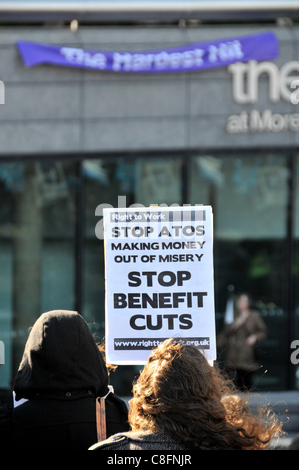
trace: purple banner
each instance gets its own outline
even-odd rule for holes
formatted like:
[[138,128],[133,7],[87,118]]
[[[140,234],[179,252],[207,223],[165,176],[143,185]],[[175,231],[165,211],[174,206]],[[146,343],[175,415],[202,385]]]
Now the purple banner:
[[188,44],[180,47],[146,51],[101,51],[89,50],[75,47],[51,45],[21,41],[16,42],[24,63],[28,67],[40,64],[49,64],[114,72],[145,73],[177,72],[203,70],[218,67],[223,67],[236,62],[246,62],[251,60],[264,61],[277,58],[279,54],[279,44],[275,35],[271,32],[266,32],[261,34]]

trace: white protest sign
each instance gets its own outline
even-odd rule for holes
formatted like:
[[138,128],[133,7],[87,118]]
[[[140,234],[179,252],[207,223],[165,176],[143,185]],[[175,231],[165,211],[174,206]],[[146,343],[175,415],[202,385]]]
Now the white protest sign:
[[188,207],[104,209],[104,232],[106,295],[106,357],[108,363],[120,365],[135,364],[145,364],[152,350],[167,338],[174,337],[181,340],[185,344],[191,344],[203,349],[208,360],[216,360],[213,258],[213,215],[211,206]]

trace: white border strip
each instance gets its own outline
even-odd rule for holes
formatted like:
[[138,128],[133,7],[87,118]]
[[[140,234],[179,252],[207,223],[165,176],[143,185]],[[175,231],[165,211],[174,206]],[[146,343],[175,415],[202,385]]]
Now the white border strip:
[[138,12],[142,13],[147,12],[206,12],[215,10],[216,13],[230,11],[242,12],[251,11],[271,11],[278,10],[282,11],[299,10],[299,0],[245,0],[242,2],[235,0],[226,1],[216,0],[212,2],[207,0],[199,1],[184,1],[180,0],[171,2],[154,2],[133,0],[125,2],[117,1],[112,2],[104,1],[93,2],[81,1],[65,2],[62,0],[58,2],[16,2],[1,2],[0,7],[0,12],[16,12],[20,13],[41,12],[78,12],[82,13],[99,12],[111,12],[115,13],[134,12]]

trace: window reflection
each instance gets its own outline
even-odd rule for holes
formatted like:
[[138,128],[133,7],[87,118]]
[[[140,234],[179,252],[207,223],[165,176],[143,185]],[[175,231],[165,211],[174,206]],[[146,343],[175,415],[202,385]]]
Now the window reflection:
[[[216,318],[218,333],[223,327],[229,293],[228,286],[234,286],[234,293],[248,292],[253,297],[254,305],[267,327],[268,334],[257,351],[263,366],[254,378],[259,390],[277,390],[287,388],[288,293],[289,289],[287,275],[288,240],[287,227],[289,188],[289,175],[286,156],[266,155],[202,155],[188,158],[169,158],[145,157],[87,159],[82,161],[83,180],[78,180],[78,163],[63,161],[36,161],[28,163],[0,163],[0,340],[5,342],[5,365],[0,366],[0,389],[9,388],[20,359],[30,326],[42,312],[53,309],[75,309],[77,294],[75,287],[77,261],[76,242],[76,224],[82,224],[84,230],[81,280],[83,292],[82,314],[99,341],[105,336],[105,295],[103,242],[95,236],[95,227],[102,217],[95,215],[96,208],[103,203],[118,207],[119,202],[127,207],[133,204],[154,205],[208,204],[213,206],[215,235],[214,244]],[[293,340],[299,339],[298,264],[299,204],[299,164],[294,178],[295,186],[294,249],[293,266],[296,327]],[[130,395],[133,380],[139,368],[121,366],[113,376],[113,382],[123,395]],[[78,220],[78,187],[84,188],[83,220]],[[225,350],[219,349],[219,362],[225,361]]]
[[[258,156],[209,157],[195,157],[191,164],[191,190],[189,202],[193,204],[202,202],[213,205],[215,218],[215,279],[218,333],[223,329],[224,317],[229,296],[229,286],[234,286],[235,293],[248,293],[254,298],[254,307],[260,314],[268,329],[268,336],[259,346],[256,351],[263,367],[256,371],[255,381],[260,389],[280,389],[286,387],[287,375],[285,348],[287,337],[287,314],[286,293],[288,289],[286,273],[286,234],[287,221],[286,217],[288,190],[288,171],[286,165],[286,159],[272,155]],[[225,363],[226,351],[219,348],[220,361]]]
[[[160,159],[153,157],[149,159],[134,159],[128,160],[120,159],[116,160],[106,159],[93,161],[91,165],[84,165],[85,185],[85,232],[84,255],[84,294],[83,307],[84,315],[95,335],[97,340],[103,340],[105,333],[105,295],[103,242],[95,237],[95,226],[100,220],[95,214],[95,210],[99,205],[108,204],[116,208],[120,203],[127,207],[133,204],[141,204],[145,206],[165,204],[182,204],[182,159],[178,158]],[[121,390],[124,395],[131,395],[132,382],[140,367],[122,366],[113,375],[113,382],[117,390]]]
[[17,163],[0,164],[0,194],[1,198],[0,221],[0,277],[1,281],[0,310],[0,322],[1,340],[5,342],[5,364],[0,371],[0,388],[9,387],[20,362],[29,329],[41,313],[48,310],[64,308],[73,310],[75,301],[74,278],[75,254],[74,250],[76,214],[75,196],[76,190],[76,169],[73,164],[32,162],[27,164]]
[[153,157],[149,159],[129,160],[120,159],[112,161],[107,159],[84,162],[85,194],[85,218],[84,271],[84,316],[90,324],[99,338],[105,335],[105,321],[104,310],[105,300],[104,269],[103,246],[102,241],[95,237],[95,225],[100,220],[95,218],[95,211],[98,206],[108,204],[116,208],[120,203],[127,207],[133,204],[141,204],[145,206],[165,204],[170,205],[175,203],[179,205],[182,204],[182,184],[181,169],[182,159],[158,159]]

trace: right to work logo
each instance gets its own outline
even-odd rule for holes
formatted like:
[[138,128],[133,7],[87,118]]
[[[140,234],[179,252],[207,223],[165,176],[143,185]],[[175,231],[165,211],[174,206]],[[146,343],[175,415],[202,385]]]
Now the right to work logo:
[[1,340],[0,343],[0,365],[3,364],[5,364],[5,347],[3,342]]

